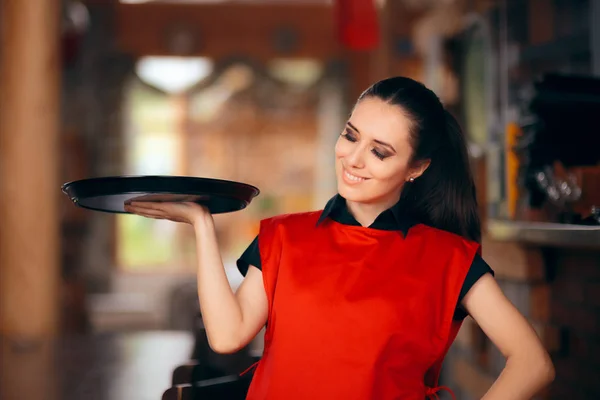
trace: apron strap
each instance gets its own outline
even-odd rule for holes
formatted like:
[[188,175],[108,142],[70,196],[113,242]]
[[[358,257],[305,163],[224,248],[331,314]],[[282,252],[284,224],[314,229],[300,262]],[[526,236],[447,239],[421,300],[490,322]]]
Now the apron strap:
[[450,388],[446,386],[437,386],[432,388],[430,387],[426,387],[426,395],[429,400],[440,400],[439,394],[438,393],[443,390],[449,392],[452,397],[453,400],[457,400],[454,394]]
[[245,375],[255,368],[258,364],[260,360],[254,363],[240,374],[238,375],[241,377]]

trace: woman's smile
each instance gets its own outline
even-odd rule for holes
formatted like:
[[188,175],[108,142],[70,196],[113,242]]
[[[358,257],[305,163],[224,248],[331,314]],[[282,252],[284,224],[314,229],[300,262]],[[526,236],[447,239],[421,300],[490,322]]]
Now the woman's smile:
[[343,168],[343,175],[342,173],[345,183],[346,183],[350,185],[355,185],[360,183],[366,180],[368,180],[368,178],[361,177],[350,173],[346,168]]

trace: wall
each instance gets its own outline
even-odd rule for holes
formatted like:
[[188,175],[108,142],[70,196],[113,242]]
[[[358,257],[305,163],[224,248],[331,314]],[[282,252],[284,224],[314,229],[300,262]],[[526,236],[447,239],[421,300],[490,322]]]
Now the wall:
[[585,251],[563,250],[554,252],[550,268],[556,270],[550,293],[550,322],[561,330],[561,345],[554,354],[557,378],[551,389],[550,399],[593,399],[600,398],[600,386],[597,381],[600,374],[600,251]]

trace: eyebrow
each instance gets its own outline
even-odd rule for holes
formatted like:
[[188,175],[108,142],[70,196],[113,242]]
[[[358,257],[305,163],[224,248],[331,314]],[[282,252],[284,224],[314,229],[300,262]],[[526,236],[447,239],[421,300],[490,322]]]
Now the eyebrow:
[[[374,142],[381,145],[386,147],[393,151],[396,155],[396,152],[392,145],[389,144],[385,142],[375,139],[373,139]],[[348,121],[347,124],[350,128],[360,134],[360,132],[352,123]]]

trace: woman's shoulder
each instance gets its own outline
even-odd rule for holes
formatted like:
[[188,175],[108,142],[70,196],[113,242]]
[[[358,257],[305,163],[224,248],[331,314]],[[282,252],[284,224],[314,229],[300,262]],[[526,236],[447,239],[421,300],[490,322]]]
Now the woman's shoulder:
[[421,223],[419,223],[411,228],[411,234],[421,235],[425,240],[435,240],[438,245],[443,243],[451,247],[465,247],[478,249],[479,243],[452,232]]
[[259,235],[261,237],[277,235],[283,234],[285,232],[294,232],[294,234],[305,234],[310,231],[313,227],[316,227],[320,212],[316,212],[285,213],[267,218],[261,220]]

